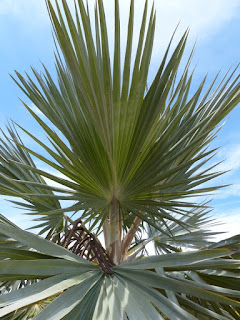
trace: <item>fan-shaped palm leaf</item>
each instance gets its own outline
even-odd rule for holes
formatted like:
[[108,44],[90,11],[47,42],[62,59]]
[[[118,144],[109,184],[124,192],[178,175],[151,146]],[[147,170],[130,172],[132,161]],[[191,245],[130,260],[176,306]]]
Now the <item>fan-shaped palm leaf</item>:
[[[48,119],[47,123],[24,102],[25,106],[47,135],[49,143],[45,143],[25,129],[18,125],[39,146],[35,151],[25,146],[14,128],[10,127],[0,142],[0,194],[17,197],[25,201],[11,201],[25,210],[38,221],[41,235],[47,232],[46,239],[22,230],[1,216],[0,221],[0,316],[4,319],[66,320],[79,319],[129,320],[184,319],[240,319],[239,265],[239,236],[217,243],[208,238],[215,234],[208,229],[210,221],[206,204],[191,202],[191,198],[217,190],[205,183],[223,173],[214,171],[217,164],[205,167],[216,151],[209,147],[220,127],[222,121],[240,101],[240,84],[237,69],[230,71],[217,83],[218,75],[206,89],[206,77],[194,91],[192,84],[194,74],[190,67],[193,49],[184,66],[182,60],[188,35],[188,29],[173,50],[171,40],[151,85],[147,86],[154,37],[156,16],[154,6],[148,15],[148,0],[145,4],[135,55],[133,48],[134,0],[130,4],[126,48],[122,49],[119,1],[115,0],[114,54],[111,60],[106,18],[102,0],[97,0],[93,14],[94,24],[88,6],[81,0],[76,0],[74,16],[66,0],[46,1],[55,36],[56,50],[55,60],[57,82],[44,65],[43,75],[32,68],[34,77],[16,72],[15,81],[34,104]],[[137,255],[151,239],[155,241],[156,256],[144,257]],[[38,159],[51,170],[38,168],[32,159]],[[188,252],[176,252],[178,247],[192,249]],[[105,249],[101,243],[101,233],[104,237]],[[65,207],[61,200],[68,201]]]

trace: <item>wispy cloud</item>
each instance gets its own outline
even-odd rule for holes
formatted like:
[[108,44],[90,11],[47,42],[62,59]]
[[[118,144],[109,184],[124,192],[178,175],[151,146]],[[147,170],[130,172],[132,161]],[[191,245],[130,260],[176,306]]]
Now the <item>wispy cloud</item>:
[[224,232],[226,233],[217,236],[216,239],[219,240],[239,234],[240,234],[239,225],[240,227],[240,209],[232,209],[227,210],[223,213],[219,213],[217,220],[219,222],[223,224],[215,226],[212,227],[213,231],[220,232]]
[[[159,53],[159,49],[168,42],[170,37],[178,22],[181,22],[179,30],[180,35],[187,27],[191,27],[191,37],[195,40],[197,36],[199,40],[203,40],[212,36],[226,22],[237,15],[240,4],[240,0],[231,1],[219,0],[213,0],[209,1],[205,0],[200,1],[184,0],[171,0],[167,1],[154,1],[157,12],[156,37],[155,55]],[[25,0],[0,0],[0,15],[8,15],[21,20],[22,23],[32,27],[33,26],[49,24],[49,20],[44,0],[39,1]],[[130,0],[120,0],[120,8],[122,27],[125,34],[127,29]],[[114,22],[114,0],[104,0],[107,19],[109,23],[109,30],[111,35]],[[135,31],[139,30],[141,21],[142,13],[145,1],[135,1]],[[90,9],[93,9],[96,1],[88,1]],[[72,0],[67,1],[72,8],[74,3]],[[152,6],[153,0],[149,0],[149,7]]]
[[[189,43],[189,49],[197,39],[198,43],[198,47],[204,41],[212,38],[220,28],[224,26],[226,22],[233,18],[237,13],[240,6],[240,0],[229,2],[222,0],[215,0],[209,1],[205,0],[201,1],[183,0],[182,1],[176,0],[163,1],[149,0],[149,7],[151,7],[153,2],[154,1],[157,14],[155,40],[152,57],[152,65],[162,57],[168,43],[178,23],[180,22],[177,32],[176,41],[181,37],[184,32],[188,27],[190,28]],[[130,0],[120,0],[121,31],[122,62],[124,58],[123,54],[126,43]],[[114,0],[104,0],[105,8],[107,18],[110,48],[112,50],[111,55],[112,56],[114,45]],[[133,53],[136,53],[138,35],[140,28],[145,1],[135,1],[134,33],[135,37],[133,39]],[[88,1],[90,10],[90,12],[93,12],[95,1]],[[94,21],[94,17],[92,17],[92,21]]]
[[223,197],[227,197],[231,195],[235,195],[240,194],[240,189],[239,176],[238,172],[240,169],[240,144],[228,144],[227,147],[221,148],[212,160],[200,170],[205,169],[218,162],[222,161],[220,164],[211,170],[213,172],[223,172],[224,174],[212,180],[205,184],[209,186],[216,185],[226,185],[232,184],[232,186],[225,189],[223,189],[216,193],[218,197],[219,196]]
[[[214,198],[219,200],[222,199],[226,199],[232,197],[236,197],[240,196],[240,183],[238,183],[229,186],[223,189],[221,189],[215,193],[215,197]],[[227,182],[229,182],[228,180]]]
[[226,171],[230,170],[230,174],[232,174],[237,170],[240,168],[240,144],[233,144],[227,146],[229,147],[220,149],[219,153],[218,154],[218,158],[225,161],[221,163],[218,167],[218,170],[222,171]]
[[[240,7],[240,1],[234,1],[228,2],[224,0],[213,0],[209,1],[205,0],[199,1],[184,0],[180,1],[176,0],[171,0],[169,1],[156,1],[156,6],[158,10],[159,14],[159,25],[169,25],[174,24],[178,20],[182,22],[184,26],[189,26],[191,29],[194,36],[198,36],[200,40],[209,37],[213,35],[215,31],[227,21],[231,19],[237,13],[236,9]],[[161,18],[161,12],[163,13]]]

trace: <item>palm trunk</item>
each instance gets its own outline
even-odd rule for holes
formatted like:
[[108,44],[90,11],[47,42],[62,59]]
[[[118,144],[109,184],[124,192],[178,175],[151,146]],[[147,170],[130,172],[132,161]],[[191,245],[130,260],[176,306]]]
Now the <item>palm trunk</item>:
[[103,224],[103,232],[104,236],[105,248],[106,250],[109,249],[109,223],[108,219],[106,219]]
[[120,214],[119,205],[119,201],[115,198],[113,198],[111,202],[110,208],[109,221],[109,254],[113,262],[117,265],[121,263],[121,244],[122,224],[122,219]]
[[142,221],[142,219],[138,217],[136,217],[131,227],[125,237],[123,241],[122,247],[121,250],[122,260],[124,261],[126,259],[126,255],[130,246],[137,231]]

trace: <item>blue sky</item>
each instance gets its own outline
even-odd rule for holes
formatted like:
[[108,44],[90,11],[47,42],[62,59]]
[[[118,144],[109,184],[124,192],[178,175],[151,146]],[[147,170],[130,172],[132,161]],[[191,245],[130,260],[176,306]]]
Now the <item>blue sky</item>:
[[[197,86],[207,72],[211,80],[221,68],[223,74],[230,66],[236,66],[240,59],[240,0],[231,1],[223,0],[200,1],[184,0],[156,0],[157,18],[156,34],[150,78],[154,76],[154,72],[160,61],[164,50],[175,27],[179,21],[181,22],[176,36],[178,40],[185,28],[190,27],[188,50],[190,49],[196,39],[197,45],[193,65],[197,64],[194,83]],[[0,0],[0,103],[0,125],[4,130],[4,124],[11,119],[22,125],[35,134],[39,134],[39,128],[35,125],[34,121],[21,104],[19,98],[24,99],[24,96],[8,74],[14,74],[15,69],[21,73],[25,71],[30,72],[30,65],[34,66],[37,70],[41,69],[41,61],[47,66],[50,72],[54,72],[53,55],[54,48],[52,39],[50,26],[44,0]],[[225,227],[218,227],[218,230],[224,230],[236,235],[240,229],[240,128],[239,124],[240,114],[240,104],[232,113],[230,118],[225,125],[214,142],[214,146],[221,146],[220,152],[216,157],[216,161],[227,159],[221,166],[221,170],[232,170],[218,179],[217,184],[233,184],[216,195],[212,203],[214,207],[213,215],[225,223]],[[25,218],[20,216],[20,212],[16,209],[12,209],[6,201],[1,201],[1,213],[6,215],[21,226],[26,227],[27,223]],[[123,34],[126,30],[128,10],[130,0],[121,0],[121,12],[123,24]],[[113,22],[113,0],[107,0],[106,10],[110,29]],[[143,1],[136,0],[136,31],[139,26]],[[27,137],[23,136],[25,144],[32,147],[32,143]],[[112,35],[110,31],[110,40]]]

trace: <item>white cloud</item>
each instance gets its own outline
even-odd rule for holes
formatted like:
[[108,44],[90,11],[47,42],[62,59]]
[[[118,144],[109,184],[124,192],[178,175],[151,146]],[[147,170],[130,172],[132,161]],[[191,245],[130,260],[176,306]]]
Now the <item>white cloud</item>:
[[[215,193],[215,199],[226,199],[230,197],[236,196],[240,196],[240,183],[236,184],[234,184],[222,189],[221,189]],[[230,181],[226,180],[227,183],[230,183],[228,182]]]
[[[184,0],[173,0],[163,1],[155,0],[155,5],[157,13],[156,35],[154,55],[158,55],[161,48],[166,45],[170,37],[178,22],[181,22],[179,30],[180,35],[187,27],[191,27],[191,38],[195,40],[197,36],[199,40],[202,40],[211,37],[218,29],[237,14],[240,7],[240,0],[231,1],[221,0],[213,0],[209,1],[205,0],[200,1]],[[21,20],[28,28],[32,26],[49,24],[49,20],[44,0],[32,1],[34,0],[0,0],[0,15],[9,15]],[[128,19],[130,0],[120,0],[121,21],[123,30],[123,34],[126,34]],[[104,0],[107,19],[109,26],[109,30],[112,32],[114,23],[114,0]],[[135,1],[135,31],[139,30],[145,1]],[[89,4],[90,10],[94,9],[95,1],[90,0]],[[71,7],[73,7],[73,0],[67,0]],[[152,5],[153,0],[149,0],[149,6]]]
[[[166,25],[174,25],[178,20],[182,22],[184,26],[189,26],[194,34],[198,36],[201,39],[211,36],[221,25],[232,18],[236,14],[236,10],[240,5],[240,1],[211,0],[211,1],[204,0],[200,1],[182,0],[183,1],[173,0],[168,1],[157,1],[156,4],[159,14],[159,24]],[[161,18],[161,12],[163,13]]]
[[226,233],[216,236],[216,240],[220,241],[221,240],[235,235],[240,234],[240,209],[232,209],[234,210],[229,210],[223,215],[222,213],[221,217],[217,218],[217,221],[223,224],[217,226],[213,226],[212,229],[212,230],[218,232],[224,232]]
[[218,154],[218,158],[225,161],[218,166],[218,170],[222,171],[226,171],[230,170],[230,172],[228,172],[233,174],[234,172],[235,171],[240,168],[240,144],[232,144],[227,146],[229,147],[220,149],[220,150]]
[[[198,43],[213,36],[217,30],[236,15],[240,6],[240,1],[213,0],[209,1],[205,0],[200,1],[184,0],[175,0],[161,1],[155,0],[155,4],[157,15],[155,42],[153,58],[156,58],[166,46],[176,26],[180,21],[180,25],[178,29],[178,37],[190,26],[190,38],[192,42],[198,39]],[[128,21],[128,16],[130,0],[120,0],[120,10],[123,32],[126,36]],[[112,32],[114,24],[113,9],[114,11],[114,1],[104,0],[107,19],[109,23],[109,30]],[[135,31],[137,32],[140,28],[142,13],[145,1],[135,1]],[[149,6],[151,6],[153,1],[149,1]],[[93,5],[94,1],[89,3]]]

